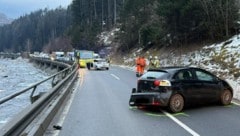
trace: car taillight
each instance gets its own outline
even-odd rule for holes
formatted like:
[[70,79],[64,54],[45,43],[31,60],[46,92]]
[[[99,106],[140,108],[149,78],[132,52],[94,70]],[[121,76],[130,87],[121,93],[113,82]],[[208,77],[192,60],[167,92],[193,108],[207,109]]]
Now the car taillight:
[[160,102],[156,101],[154,101],[153,100],[152,105],[160,105]]
[[170,81],[166,80],[155,80],[154,82],[154,86],[157,86],[155,87],[160,86],[171,86],[171,85]]
[[160,84],[160,80],[155,80],[154,82],[154,86],[159,86]]

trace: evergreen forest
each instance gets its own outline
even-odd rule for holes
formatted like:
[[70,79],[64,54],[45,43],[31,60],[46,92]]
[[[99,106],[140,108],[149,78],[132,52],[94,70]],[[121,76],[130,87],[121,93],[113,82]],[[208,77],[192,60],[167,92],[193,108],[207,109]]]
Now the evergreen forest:
[[101,32],[110,30],[113,28],[120,28],[116,38],[119,43],[121,51],[131,50],[136,47],[145,47],[154,46],[160,48],[164,46],[179,46],[184,45],[191,46],[195,43],[200,43],[208,41],[213,42],[225,39],[235,34],[239,33],[240,8],[240,4],[239,0],[73,0],[67,9],[60,7],[56,9],[42,9],[23,16],[15,20],[11,24],[5,25],[0,27],[0,51],[3,52],[43,51],[49,53],[53,51],[69,51],[73,49],[90,49],[94,50],[99,47],[98,36]]

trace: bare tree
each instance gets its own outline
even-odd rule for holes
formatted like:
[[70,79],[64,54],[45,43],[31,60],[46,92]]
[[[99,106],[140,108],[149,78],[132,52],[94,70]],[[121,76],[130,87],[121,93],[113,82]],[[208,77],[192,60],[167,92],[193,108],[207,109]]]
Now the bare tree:
[[116,23],[116,0],[114,0],[114,26]]

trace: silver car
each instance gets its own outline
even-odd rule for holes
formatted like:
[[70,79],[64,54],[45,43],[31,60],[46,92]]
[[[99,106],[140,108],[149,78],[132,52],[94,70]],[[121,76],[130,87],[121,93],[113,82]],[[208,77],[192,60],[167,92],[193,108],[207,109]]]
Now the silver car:
[[94,59],[93,66],[93,68],[98,70],[103,69],[104,69],[108,70],[110,65],[108,61],[106,59],[100,58],[96,58],[98,59]]

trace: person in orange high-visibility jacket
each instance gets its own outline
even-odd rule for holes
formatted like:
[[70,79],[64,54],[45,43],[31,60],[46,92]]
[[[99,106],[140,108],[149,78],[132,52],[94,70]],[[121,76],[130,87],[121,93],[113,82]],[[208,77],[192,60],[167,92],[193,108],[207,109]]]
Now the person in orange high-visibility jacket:
[[140,58],[139,56],[136,60],[136,76],[138,77],[142,75],[143,75],[146,64],[146,61],[144,57],[142,55]]
[[136,67],[136,76],[139,77],[139,76],[140,72],[139,74],[141,68],[140,63],[141,58],[139,57],[137,57],[135,61]]

